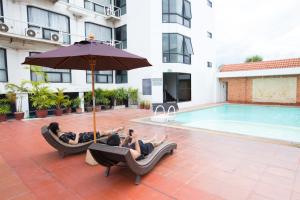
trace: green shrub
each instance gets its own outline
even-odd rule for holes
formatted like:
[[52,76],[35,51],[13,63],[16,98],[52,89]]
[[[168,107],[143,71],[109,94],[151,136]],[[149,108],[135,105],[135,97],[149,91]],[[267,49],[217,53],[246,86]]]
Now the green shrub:
[[115,90],[115,95],[114,97],[116,101],[117,105],[123,105],[124,103],[124,99],[125,101],[128,97],[128,92],[123,88],[119,88]]
[[1,99],[0,100],[0,113],[1,115],[5,115],[11,112],[10,101],[9,99],[5,98]]
[[138,89],[129,88],[128,91],[128,97],[130,101],[130,104],[135,105],[138,103]]
[[88,93],[87,91],[84,95],[84,104],[87,106],[91,106],[92,104],[93,99],[92,94],[92,93],[90,90]]
[[64,95],[64,89],[61,89],[57,88],[57,93],[52,95],[54,96],[53,97],[54,103],[57,109],[61,109],[63,105],[64,106],[66,107],[71,105],[71,103],[70,103],[68,98],[70,98],[66,95]]
[[30,97],[31,103],[32,101],[32,106],[38,110],[44,110],[49,108],[55,104],[53,92],[50,90],[48,86],[44,86],[43,83],[37,82],[32,82],[32,88],[29,92],[31,96]]
[[80,108],[81,103],[81,99],[82,98],[78,97],[72,100],[72,107],[75,108]]

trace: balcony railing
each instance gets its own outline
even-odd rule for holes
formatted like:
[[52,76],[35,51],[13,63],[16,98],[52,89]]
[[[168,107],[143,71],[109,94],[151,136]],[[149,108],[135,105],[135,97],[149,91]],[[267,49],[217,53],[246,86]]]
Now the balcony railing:
[[[85,40],[86,38],[84,35],[72,34],[58,30],[52,29],[54,28],[40,26],[36,24],[31,23],[6,17],[0,16],[0,36],[12,37],[17,38],[24,40],[29,40],[48,43],[65,46],[78,41]],[[117,40],[110,41],[100,41],[108,45],[114,46],[121,49],[123,48],[122,42]]]
[[107,19],[119,19],[121,15],[121,8],[111,5],[103,5],[96,3],[91,0],[85,0],[85,9],[93,11],[96,13],[106,16]]

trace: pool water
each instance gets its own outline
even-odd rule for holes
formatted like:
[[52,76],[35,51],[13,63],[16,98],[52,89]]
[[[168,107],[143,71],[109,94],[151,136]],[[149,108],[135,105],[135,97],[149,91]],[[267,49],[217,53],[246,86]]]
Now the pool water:
[[300,108],[293,107],[275,106],[246,105],[232,104],[226,104],[224,105],[218,106],[196,110],[197,111],[179,113],[176,115],[175,122],[180,123],[181,125],[189,127],[206,129],[219,131],[236,133],[246,135],[271,139],[282,140],[294,143],[300,143]]

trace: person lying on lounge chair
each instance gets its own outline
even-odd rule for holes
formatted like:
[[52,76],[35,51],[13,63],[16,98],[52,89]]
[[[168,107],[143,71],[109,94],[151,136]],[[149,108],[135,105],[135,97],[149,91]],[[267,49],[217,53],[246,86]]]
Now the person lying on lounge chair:
[[117,134],[113,134],[108,137],[107,141],[107,145],[114,146],[120,146],[130,148],[130,150],[132,157],[136,160],[140,160],[151,153],[154,149],[154,148],[159,146],[161,144],[167,139],[167,135],[164,135],[164,137],[160,139],[154,138],[148,141],[143,141],[137,138],[137,136],[132,129],[129,129],[129,135],[121,142],[120,136]]
[[[59,127],[59,125],[57,122],[53,122],[49,124],[48,129],[50,130],[62,141],[69,144],[75,144],[88,142],[94,140],[94,133],[92,132],[85,132],[77,134],[72,132],[62,132]],[[99,139],[100,137],[107,136],[111,135],[112,133],[116,133],[120,131],[124,130],[124,127],[120,127],[115,129],[104,131],[100,132],[102,133],[97,132],[96,134],[96,138]]]

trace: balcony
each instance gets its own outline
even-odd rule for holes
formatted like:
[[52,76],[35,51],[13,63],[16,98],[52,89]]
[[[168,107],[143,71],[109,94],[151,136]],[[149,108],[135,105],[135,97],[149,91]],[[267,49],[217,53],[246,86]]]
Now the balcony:
[[121,12],[121,8],[111,5],[104,5],[98,4],[94,2],[91,0],[85,0],[84,7],[86,9],[95,12],[96,15],[100,15],[105,17],[106,20],[114,22],[120,20]]

